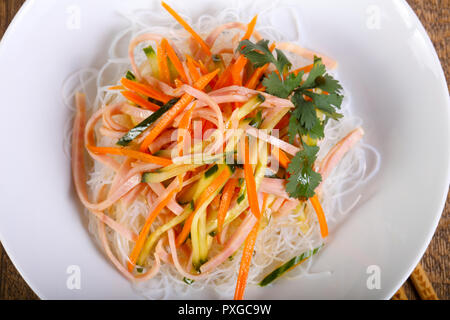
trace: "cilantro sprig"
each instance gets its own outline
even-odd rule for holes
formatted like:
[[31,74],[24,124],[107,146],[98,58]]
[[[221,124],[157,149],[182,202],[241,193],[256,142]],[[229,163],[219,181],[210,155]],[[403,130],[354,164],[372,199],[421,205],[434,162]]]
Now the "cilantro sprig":
[[267,64],[272,64],[277,68],[262,80],[267,93],[285,99],[289,99],[295,107],[290,113],[290,120],[288,130],[289,139],[292,144],[298,134],[303,145],[303,149],[295,155],[288,168],[289,177],[286,189],[290,196],[301,199],[306,199],[315,195],[314,191],[322,179],[319,173],[314,172],[313,168],[319,148],[315,146],[310,146],[304,142],[304,137],[310,137],[309,141],[324,138],[324,129],[329,119],[339,120],[343,116],[338,112],[343,102],[342,87],[338,81],[328,74],[321,58],[315,57],[313,66],[305,80],[303,70],[297,74],[290,72],[292,64],[281,50],[275,49],[275,56],[268,47],[269,40],[261,40],[256,43],[246,40],[240,42],[237,50],[251,62],[255,68],[261,67]]

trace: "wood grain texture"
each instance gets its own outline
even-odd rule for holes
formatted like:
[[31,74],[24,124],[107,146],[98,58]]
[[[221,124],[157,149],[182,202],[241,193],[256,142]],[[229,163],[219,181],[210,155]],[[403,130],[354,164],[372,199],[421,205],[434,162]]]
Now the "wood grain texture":
[[[450,196],[448,196],[445,209],[438,228],[428,249],[421,262],[424,270],[426,271],[439,299],[450,299],[450,276],[449,272],[450,262],[448,256],[449,249],[448,247],[450,231],[449,227],[450,215]],[[449,83],[450,73],[449,63],[450,63],[449,49],[450,27],[450,0],[407,0],[416,13],[428,32],[433,42],[443,66],[448,84]],[[15,268],[0,243],[0,299],[39,299],[27,285]],[[25,0],[0,0],[0,39],[10,22],[24,1]],[[403,287],[402,298],[404,293],[410,299],[420,299],[409,279]]]

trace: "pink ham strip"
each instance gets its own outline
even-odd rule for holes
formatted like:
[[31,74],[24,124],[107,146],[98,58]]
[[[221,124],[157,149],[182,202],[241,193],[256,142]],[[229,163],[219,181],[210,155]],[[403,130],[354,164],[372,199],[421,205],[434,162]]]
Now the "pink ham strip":
[[202,270],[202,274],[198,275],[195,275],[188,272],[184,270],[179,261],[178,258],[177,250],[175,242],[175,238],[173,229],[169,229],[168,234],[169,244],[173,262],[175,267],[180,274],[185,277],[189,279],[195,280],[199,280],[209,276],[207,273]]
[[[174,214],[178,216],[179,215],[183,212],[183,208],[174,200],[176,199],[171,199],[167,205],[167,206]],[[149,187],[158,195],[162,194],[167,191],[166,190],[162,184],[160,183],[148,183]]]
[[261,105],[276,107],[282,107],[295,108],[292,102],[286,99],[284,99],[259,91],[239,86],[234,85],[216,90],[209,93],[212,98],[214,97],[226,95],[238,95],[245,96],[249,98],[259,94],[263,95],[267,100]]
[[255,128],[251,127],[246,128],[246,133],[252,136],[262,140],[273,145],[282,150],[294,156],[301,150],[297,147],[286,142],[271,135],[269,135],[263,130],[259,130]]
[[[81,137],[84,135],[85,143],[89,145],[95,145],[94,128],[96,123],[101,117],[103,110],[100,110],[95,113],[88,122],[85,129],[84,127],[85,115],[85,96],[81,94],[76,94],[77,110],[77,115],[74,124],[74,134],[72,144],[72,161],[76,161],[73,165],[74,178],[77,190],[83,190],[79,193],[80,199],[88,210],[102,211],[111,206],[112,205],[133,188],[140,183],[141,175],[137,174],[128,178],[128,179],[115,190],[113,190],[105,201],[96,204],[89,202],[86,189],[86,178],[83,154],[83,146]],[[100,156],[90,153],[93,158],[104,164],[112,167],[116,171],[120,170],[120,165],[114,160],[106,156]]]
[[106,236],[105,227],[104,223],[99,223],[98,230],[103,247],[107,256],[112,263],[122,275],[126,278],[135,282],[139,282],[146,281],[152,278],[159,272],[160,266],[160,261],[159,256],[155,253],[155,262],[152,268],[144,274],[136,276],[132,274],[120,263],[111,250]]
[[118,140],[124,135],[124,132],[120,131],[116,131],[105,127],[100,127],[99,130],[100,134],[107,137]]
[[[87,123],[85,129],[84,135],[85,145],[95,145],[95,139],[94,132],[96,123],[101,119],[104,111],[104,107],[93,114]],[[115,160],[105,155],[97,155],[93,153],[88,150],[89,155],[95,160],[98,161],[104,165],[111,168],[115,171],[118,171],[121,165]],[[85,106],[85,99],[83,94],[82,102]],[[81,146],[81,151],[83,148]]]
[[140,108],[135,107],[130,105],[126,103],[125,102],[122,106],[121,110],[123,113],[128,115],[134,118],[139,121],[142,121],[149,117],[153,112],[151,111]]
[[314,56],[321,57],[324,64],[327,68],[331,69],[335,69],[337,66],[337,61],[334,60],[322,54],[302,47],[294,44],[292,43],[285,42],[281,42],[276,44],[277,49],[288,51],[296,54],[306,59],[314,61]]
[[262,182],[258,191],[261,192],[274,195],[285,199],[289,199],[289,195],[287,193],[285,189],[285,180],[283,179],[271,178],[263,178]]
[[[86,175],[84,161],[84,149],[83,140],[85,127],[84,126],[86,118],[85,101],[84,95],[77,93],[76,98],[77,111],[75,116],[72,140],[72,171],[75,188],[81,202],[87,207],[91,204],[88,199],[88,195],[86,185]],[[99,218],[99,220],[105,223],[115,231],[119,233],[122,236],[130,240],[135,240],[137,236],[101,212],[101,210],[90,210],[93,214]]]
[[332,148],[321,162],[319,168],[318,172],[322,175],[322,183],[318,187],[316,191],[321,189],[322,184],[341,160],[347,152],[353,148],[363,137],[364,133],[363,129],[359,127],[352,131],[345,137],[341,140]]
[[181,89],[188,94],[194,97],[201,102],[205,103],[215,112],[217,120],[218,120],[218,128],[222,133],[224,130],[224,124],[223,115],[221,110],[219,106],[209,95],[204,92],[187,85],[184,85],[179,88]]
[[291,199],[285,201],[278,211],[276,215],[276,217],[283,217],[288,215],[299,205],[300,201],[296,199]]
[[152,144],[150,144],[149,148],[152,154],[158,151],[165,145],[177,140],[177,130],[172,129],[168,129],[163,132]]
[[122,199],[123,202],[126,207],[129,207],[144,190],[145,190],[146,186],[145,184],[140,184],[126,194]]
[[105,125],[111,129],[118,131],[127,132],[129,129],[116,122],[113,118],[113,116],[121,113],[123,104],[122,103],[120,104],[116,104],[112,107],[107,107],[104,109],[103,116],[104,125]]
[[155,254],[156,254],[160,257],[162,261],[168,264],[173,264],[173,262],[171,259],[171,257],[162,246],[163,242],[163,239],[162,239],[158,241],[158,243],[155,248]]
[[278,211],[284,202],[286,200],[283,198],[279,198],[274,201],[274,202],[271,206],[272,212],[278,212]]
[[225,242],[228,230],[230,226],[230,224],[228,224],[224,226],[221,233],[220,232],[220,237],[218,239],[220,244],[226,243]]
[[141,42],[148,41],[152,41],[157,42],[161,41],[163,37],[159,35],[155,34],[147,33],[149,34],[143,34],[138,36],[133,39],[132,40],[129,45],[128,52],[129,58],[134,72],[139,81],[143,78],[138,67],[136,63],[134,53],[135,49]]
[[255,224],[258,220],[252,214],[248,214],[244,220],[240,225],[231,238],[226,243],[223,250],[203,265],[202,265],[200,269],[202,273],[210,271],[215,268],[222,263],[236,251],[237,251],[242,244],[245,240]]
[[126,177],[128,173],[131,169],[131,165],[132,161],[131,159],[126,159],[122,164],[119,169],[116,173],[112,182],[111,185],[108,195],[108,197],[119,188],[120,185],[125,181],[126,181]]
[[151,76],[147,75],[146,74],[145,79],[150,85],[151,85],[157,88],[163,92],[165,94],[169,96],[175,97],[179,97],[184,93],[177,88],[174,88],[167,84]]

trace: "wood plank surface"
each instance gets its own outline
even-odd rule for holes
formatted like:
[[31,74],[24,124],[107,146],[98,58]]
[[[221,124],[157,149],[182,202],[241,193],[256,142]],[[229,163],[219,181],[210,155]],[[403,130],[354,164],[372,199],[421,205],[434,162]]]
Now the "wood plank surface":
[[[423,268],[426,272],[436,292],[437,296],[441,299],[450,299],[450,276],[449,271],[450,263],[448,255],[449,249],[448,245],[450,232],[449,226],[450,216],[450,196],[448,196],[443,214],[437,230],[430,245],[425,254],[421,262]],[[430,36],[437,51],[445,72],[447,83],[449,82],[450,70],[449,65],[450,61],[449,50],[450,28],[450,0],[408,0],[408,2],[414,10],[424,25]],[[36,295],[28,286],[17,271],[0,243],[0,299],[39,299]],[[0,0],[0,39],[10,22],[24,1],[25,0]],[[409,299],[420,299],[409,279],[403,286],[404,292]]]

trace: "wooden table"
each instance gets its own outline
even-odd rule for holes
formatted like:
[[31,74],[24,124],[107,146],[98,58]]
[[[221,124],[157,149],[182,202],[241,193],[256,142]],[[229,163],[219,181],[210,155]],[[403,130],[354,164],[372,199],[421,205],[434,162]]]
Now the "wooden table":
[[[430,279],[437,294],[440,299],[450,299],[450,273],[449,275],[450,264],[448,256],[449,248],[448,248],[450,229],[449,230],[450,212],[450,194],[447,198],[446,205],[438,228],[431,243],[424,256],[421,262]],[[450,67],[449,69],[450,55],[448,43],[450,36],[449,30],[450,26],[450,0],[407,0],[415,11],[424,25],[430,36],[436,48],[444,68],[447,81],[449,83]],[[22,278],[13,265],[0,243],[0,299],[39,299]],[[0,37],[2,37],[10,22],[24,1],[25,0],[0,0]],[[417,299],[418,297],[409,280],[404,285],[406,293],[410,299]]]

